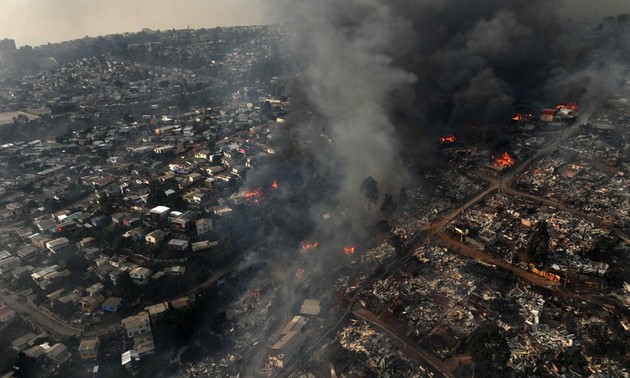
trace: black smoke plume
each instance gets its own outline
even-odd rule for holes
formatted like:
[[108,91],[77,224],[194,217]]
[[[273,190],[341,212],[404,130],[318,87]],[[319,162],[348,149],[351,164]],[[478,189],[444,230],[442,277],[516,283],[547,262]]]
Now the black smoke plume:
[[593,68],[595,45],[583,36],[588,34],[582,24],[566,21],[561,12],[566,2],[550,0],[350,0],[280,1],[275,9],[281,9],[288,24],[291,58],[297,69],[292,96],[292,118],[288,135],[289,145],[305,178],[317,177],[317,188],[327,192],[320,201],[307,204],[317,232],[329,236],[345,224],[350,236],[358,235],[373,219],[379,206],[366,206],[365,196],[361,194],[361,183],[370,176],[377,183],[381,199],[387,194],[396,194],[409,180],[407,162],[430,165],[438,136],[449,134],[485,140],[490,146],[509,124],[510,117],[521,110],[533,111],[565,101],[594,101],[605,97],[613,76],[607,63]]

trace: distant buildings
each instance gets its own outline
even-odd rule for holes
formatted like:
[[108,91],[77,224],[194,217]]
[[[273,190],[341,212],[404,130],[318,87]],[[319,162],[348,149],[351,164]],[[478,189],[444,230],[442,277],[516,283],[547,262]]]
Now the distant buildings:
[[16,51],[17,53],[16,45],[14,40],[4,38],[6,39],[0,40],[0,69],[2,68],[11,70],[15,70],[17,68],[16,61]]

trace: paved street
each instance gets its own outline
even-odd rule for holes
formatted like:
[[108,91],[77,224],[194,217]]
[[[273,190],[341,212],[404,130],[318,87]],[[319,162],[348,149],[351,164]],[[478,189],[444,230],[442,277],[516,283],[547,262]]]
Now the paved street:
[[5,303],[20,315],[33,322],[45,329],[53,333],[63,337],[69,337],[81,335],[81,329],[64,324],[51,317],[49,317],[42,313],[32,308],[25,302],[20,301],[16,294],[6,294],[0,291],[0,300]]

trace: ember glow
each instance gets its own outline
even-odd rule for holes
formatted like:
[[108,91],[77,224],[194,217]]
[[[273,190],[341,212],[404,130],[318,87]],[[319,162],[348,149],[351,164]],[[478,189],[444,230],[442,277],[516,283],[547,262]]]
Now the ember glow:
[[440,143],[444,144],[447,143],[454,143],[457,139],[454,135],[450,135],[448,136],[444,136],[440,137]]
[[494,162],[497,167],[502,167],[507,168],[513,166],[515,163],[515,159],[506,152],[504,152],[499,158],[495,159],[495,162]]
[[254,189],[245,193],[244,196],[246,198],[254,198],[259,197],[262,193],[262,188],[257,188],[255,189]]
[[343,250],[345,255],[351,255],[355,253],[355,247],[353,246],[345,246]]
[[565,109],[569,109],[575,111],[579,110],[578,109],[578,105],[575,103],[569,103],[565,104],[560,104],[556,106],[557,111],[558,110]]
[[274,190],[278,189],[279,186],[277,180],[274,179],[271,185],[271,188]]
[[310,242],[306,242],[302,244],[301,248],[303,251],[307,251],[318,247],[320,243],[316,241],[311,243]]
[[513,122],[514,121],[528,121],[532,118],[532,114],[530,113],[519,113],[512,117]]

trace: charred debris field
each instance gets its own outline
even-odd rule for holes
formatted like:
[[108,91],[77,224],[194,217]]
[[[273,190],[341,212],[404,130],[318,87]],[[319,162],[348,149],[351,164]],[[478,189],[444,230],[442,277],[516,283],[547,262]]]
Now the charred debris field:
[[3,56],[34,62],[0,70],[0,113],[10,115],[0,129],[0,323],[0,371],[20,376],[266,377],[619,376],[629,375],[630,307],[629,140],[630,136],[629,17],[622,14],[591,21],[557,1],[328,1],[279,3],[278,9],[288,21],[282,25],[139,32],[41,46],[29,55],[4,40]]

